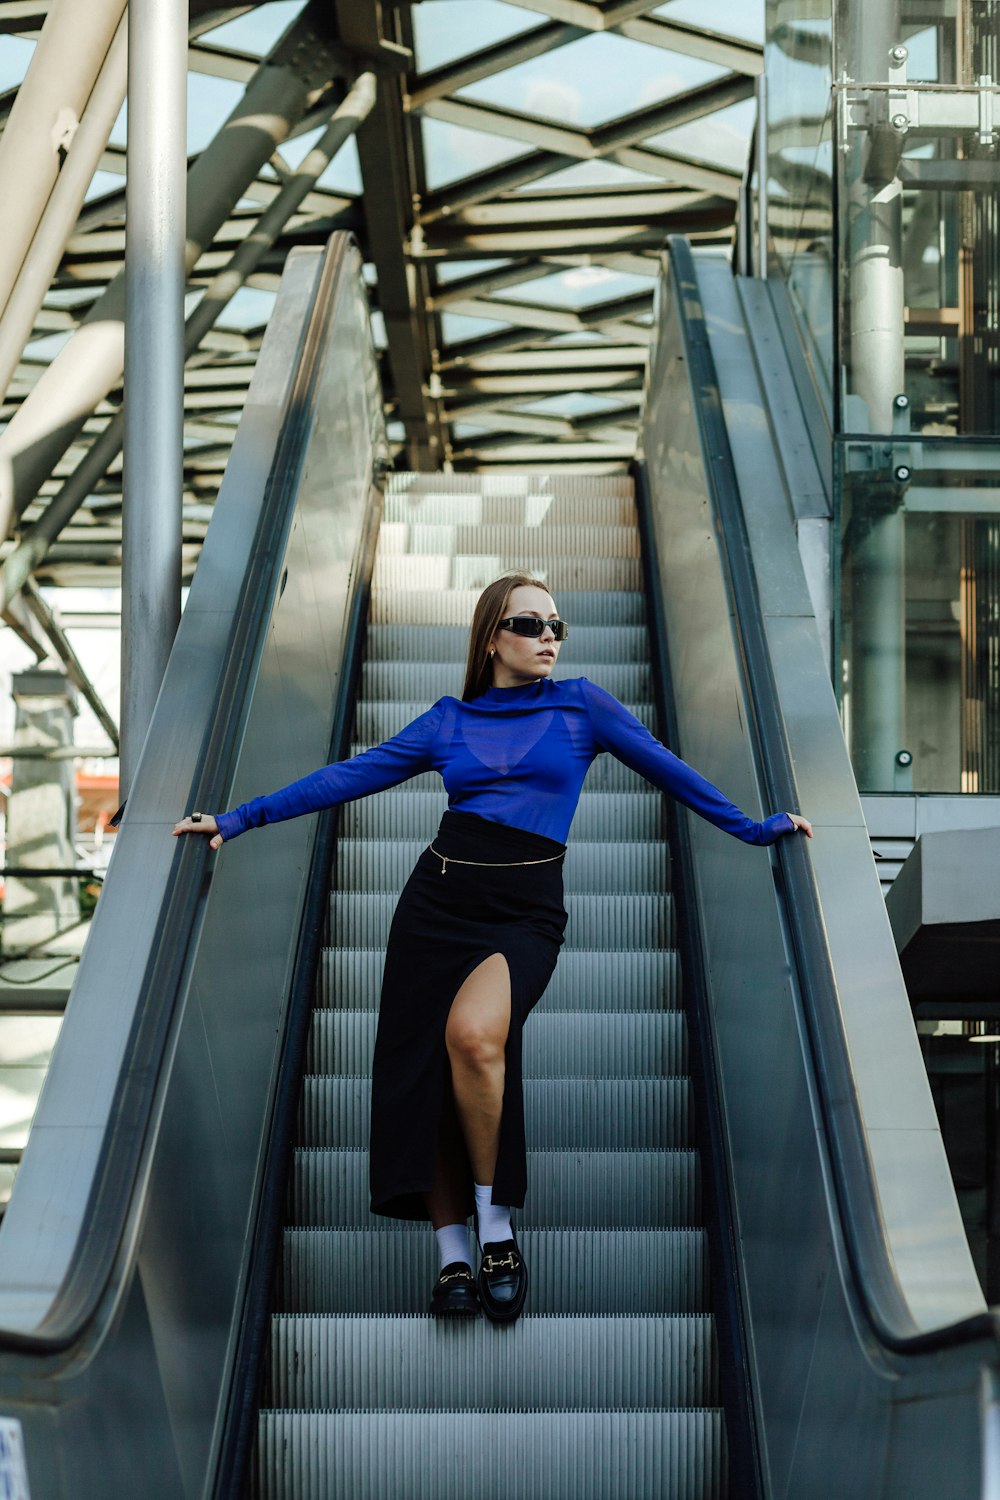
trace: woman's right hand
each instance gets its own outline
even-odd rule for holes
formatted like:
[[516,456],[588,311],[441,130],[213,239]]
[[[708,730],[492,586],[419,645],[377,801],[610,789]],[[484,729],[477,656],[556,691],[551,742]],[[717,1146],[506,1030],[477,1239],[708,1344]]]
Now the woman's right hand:
[[224,842],[216,821],[213,815],[204,812],[196,823],[191,816],[186,817],[176,824],[173,829],[173,837],[188,833],[211,835],[209,847],[214,850],[219,848]]

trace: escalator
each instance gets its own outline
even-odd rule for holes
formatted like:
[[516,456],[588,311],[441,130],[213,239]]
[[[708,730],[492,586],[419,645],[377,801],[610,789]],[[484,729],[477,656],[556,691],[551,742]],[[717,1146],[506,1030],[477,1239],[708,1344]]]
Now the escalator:
[[[518,1234],[532,1275],[528,1307],[514,1330],[497,1329],[483,1318],[456,1330],[426,1316],[438,1251],[428,1226],[374,1218],[368,1212],[367,1142],[370,1068],[384,948],[396,897],[420,851],[433,837],[447,801],[435,772],[344,807],[335,861],[330,934],[312,1027],[271,1337],[256,1494],[269,1500],[404,1495],[410,1500],[533,1494],[576,1500],[618,1494],[688,1497],[724,1494],[725,1448],[691,1101],[662,794],[605,754],[591,767],[576,814],[565,865],[567,940],[546,995],[527,1023],[525,1094],[529,1192]],[[613,693],[652,728],[655,716],[634,499],[628,479],[396,475],[388,486],[376,560],[353,753],[395,734],[444,693],[460,695],[475,590],[506,569],[523,568],[543,577],[573,628],[553,677],[586,676]]]
[[[822,597],[802,544],[803,457],[773,396],[783,359],[761,304],[719,261],[674,244],[664,264],[636,480],[534,475],[384,475],[387,452],[358,251],[336,235],[325,253],[291,256],[0,1239],[0,1462],[35,1500],[108,1496],[216,1500],[576,1497],[987,1500],[1000,1493],[996,1327],[972,1274],[821,648]],[[389,737],[443,693],[460,693],[467,627],[480,586],[515,565],[541,574],[573,629],[556,675],[592,677],[751,813],[801,807],[818,833],[767,852],[742,846],[673,805],[611,757],[599,756],[586,781],[566,856],[567,941],[548,991],[528,1022],[525,1067],[529,1191],[519,1231],[531,1274],[528,1309],[513,1328],[439,1326],[425,1311],[437,1260],[431,1231],[367,1213],[368,1077],[385,940],[395,897],[446,803],[433,777],[244,839],[220,857],[166,834],[183,810],[226,807]]]

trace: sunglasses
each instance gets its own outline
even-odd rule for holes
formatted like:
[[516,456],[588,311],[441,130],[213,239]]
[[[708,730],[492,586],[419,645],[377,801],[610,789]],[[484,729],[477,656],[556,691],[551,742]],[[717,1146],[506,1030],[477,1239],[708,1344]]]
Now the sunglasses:
[[498,626],[524,637],[539,639],[547,626],[551,628],[556,641],[563,641],[568,637],[569,627],[567,622],[557,619],[544,620],[533,616],[519,616],[502,620]]

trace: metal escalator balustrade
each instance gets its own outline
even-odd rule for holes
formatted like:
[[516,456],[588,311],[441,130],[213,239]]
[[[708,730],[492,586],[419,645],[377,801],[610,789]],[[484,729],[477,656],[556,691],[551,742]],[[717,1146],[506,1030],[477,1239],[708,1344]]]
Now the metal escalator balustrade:
[[[317,991],[291,1178],[254,1479],[257,1500],[324,1500],[333,1496],[515,1500],[519,1497],[722,1497],[726,1492],[725,1442],[695,1147],[661,793],[609,756],[600,756],[589,774],[571,832],[565,870],[569,926],[555,975],[528,1022],[524,1066],[529,1189],[518,1232],[532,1276],[527,1309],[515,1326],[500,1331],[481,1317],[469,1327],[444,1326],[426,1312],[438,1261],[431,1227],[372,1217],[368,1209],[369,1076],[385,942],[396,897],[447,802],[439,778],[430,774],[343,808],[331,899],[331,937]],[[589,676],[654,724],[634,504],[628,481],[398,476],[390,482],[376,563],[353,752],[395,733],[442,693],[461,691],[468,627],[480,586],[507,569],[525,567],[544,577],[573,633],[553,676]]]

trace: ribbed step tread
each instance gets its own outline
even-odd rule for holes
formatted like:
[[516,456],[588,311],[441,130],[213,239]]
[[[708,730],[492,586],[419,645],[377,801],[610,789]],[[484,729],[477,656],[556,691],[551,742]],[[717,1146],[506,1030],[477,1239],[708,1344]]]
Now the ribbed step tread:
[[482,554],[378,555],[373,570],[373,585],[379,589],[436,591],[481,589],[505,572],[523,570],[542,580],[549,591],[555,593],[567,589],[595,591],[603,583],[613,590],[638,590],[642,588],[641,561],[638,556],[605,558],[598,556],[565,557],[542,555],[532,547],[529,533],[521,533],[522,540],[503,550]]
[[[603,892],[613,901],[622,893],[661,893],[669,889],[670,849],[665,840],[612,844],[573,838],[568,844],[563,864],[564,892]],[[427,843],[416,839],[379,842],[340,838],[335,856],[333,886],[338,889],[400,891]],[[628,771],[620,763],[602,755],[588,774],[588,781],[603,766]],[[412,790],[419,790],[419,777],[407,784]]]
[[[437,831],[448,800],[445,792],[414,792],[404,786],[345,804],[341,814],[341,832],[348,837],[372,839],[421,839],[427,844]],[[660,792],[651,789],[647,792],[582,792],[572,824],[571,837],[599,841],[642,841],[662,838],[665,830],[664,798]]]
[[[659,1013],[596,1014],[583,1012],[533,1013],[529,1021],[529,1044],[524,1048],[524,1077],[556,1077],[562,1074],[579,1078],[673,1077],[687,1072],[686,1022],[682,1010]],[[313,1010],[305,1071],[315,1074],[358,1074],[370,1072],[377,1022],[375,1011],[327,1008]]]
[[259,1430],[259,1463],[262,1491],[271,1500],[327,1500],[344,1495],[353,1500],[471,1500],[472,1496],[501,1500],[724,1500],[724,1437],[721,1411],[595,1412],[365,1414],[261,1412]]
[[[460,662],[410,660],[366,662],[362,671],[361,699],[378,701],[420,698],[429,705],[445,695],[460,699],[465,668]],[[647,663],[628,663],[586,662],[575,652],[572,659],[563,656],[550,675],[555,682],[585,677],[621,701],[649,703],[652,697],[651,673]]]
[[[422,661],[453,662],[464,668],[469,641],[469,625],[378,625],[368,626],[366,641],[366,658],[369,663]],[[621,663],[649,661],[648,633],[643,626],[629,625],[595,627],[580,624],[570,619],[570,635],[563,649],[564,654],[571,646],[575,660],[590,662]]]
[[[575,1229],[528,1229],[516,1231],[530,1271],[528,1315],[549,1314],[659,1316],[707,1311],[708,1261],[704,1230],[684,1227],[627,1232],[603,1230],[589,1233]],[[440,1265],[436,1243],[425,1225],[414,1225],[412,1231],[385,1232],[370,1229],[296,1228],[284,1231],[276,1309],[288,1312],[406,1314],[425,1312]]]
[[[461,626],[467,636],[477,602],[485,585],[485,581],[476,587],[458,588],[430,594],[425,589],[385,588],[373,583],[370,599],[369,624],[434,625]],[[585,589],[561,588],[556,603],[569,621],[581,625],[601,626],[644,625],[646,619],[644,594],[638,585],[625,589]]]
[[384,521],[379,531],[378,552],[380,557],[467,556],[492,552],[499,555],[514,554],[547,560],[568,560],[574,557],[638,558],[640,554],[638,529],[635,524],[615,525],[581,523],[577,525],[549,523],[531,527],[518,524],[436,524]]
[[414,1408],[481,1411],[509,1408],[546,1409],[703,1407],[715,1404],[717,1388],[712,1321],[707,1315],[691,1315],[660,1318],[525,1316],[501,1339],[485,1318],[478,1318],[451,1341],[443,1358],[440,1327],[429,1316],[277,1316],[272,1323],[270,1403],[275,1407],[320,1410],[352,1408],[372,1411]]
[[[609,953],[563,949],[544,995],[543,1006],[546,1012],[571,1010],[606,1011],[613,1005],[617,1012],[674,1009],[680,1004],[681,980],[679,956],[675,950]],[[383,949],[328,948],[323,953],[319,1001],[324,1007],[378,1009],[385,957]]]
[[585,497],[569,494],[533,493],[512,495],[450,494],[439,491],[420,494],[391,494],[386,496],[383,513],[384,522],[440,526],[490,527],[499,526],[526,528],[557,526],[627,526],[636,524],[636,508],[633,496],[601,494]]
[[[619,1147],[633,1149],[680,1147],[690,1145],[690,1086],[687,1078],[626,1080],[528,1079],[523,1084],[526,1138],[539,1148],[574,1147]],[[351,1078],[308,1075],[303,1080],[298,1141],[305,1146],[365,1147],[369,1141],[371,1084],[369,1076]]]
[[386,492],[388,496],[405,496],[413,498],[429,494],[461,495],[560,496],[583,499],[593,496],[632,496],[634,492],[633,480],[627,474],[597,475],[502,471],[491,473],[474,473],[470,474],[410,471],[395,473],[388,477]]
[[[672,947],[675,943],[673,896],[669,893],[658,895],[629,894],[616,902],[601,894],[573,892],[564,894],[564,904],[569,918],[565,935],[565,947],[615,951]],[[337,891],[330,896],[330,946],[360,947],[385,946],[398,898],[393,893]],[[452,865],[439,879],[462,879],[462,867]]]
[[[610,1252],[611,1239],[626,1256],[638,1256],[646,1229],[678,1230],[700,1223],[699,1183],[696,1153],[690,1149],[633,1151],[564,1149],[547,1151],[532,1147],[526,1152],[529,1189],[528,1228],[519,1233],[525,1246],[541,1230],[565,1231],[568,1242],[557,1247],[579,1273],[585,1264]],[[297,1227],[339,1229],[355,1226],[370,1226],[381,1241],[406,1222],[369,1214],[368,1154],[362,1149],[298,1148],[294,1154],[289,1187],[288,1222]],[[436,1253],[436,1243],[422,1224],[420,1240]],[[580,1236],[576,1249],[570,1244],[571,1230]],[[558,1257],[551,1262],[558,1277]],[[582,1234],[589,1226],[598,1233]]]

